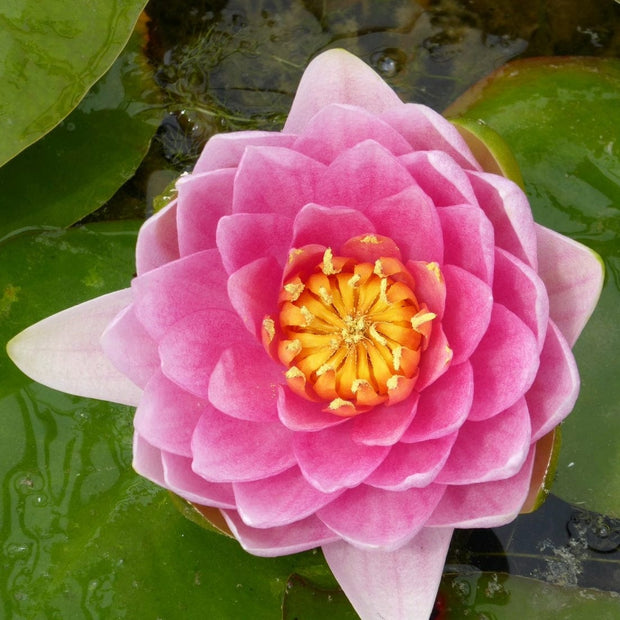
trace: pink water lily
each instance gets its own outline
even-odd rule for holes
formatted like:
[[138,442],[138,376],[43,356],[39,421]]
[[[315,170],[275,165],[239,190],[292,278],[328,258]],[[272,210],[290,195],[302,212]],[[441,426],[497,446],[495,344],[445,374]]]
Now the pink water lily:
[[596,304],[602,283],[601,263],[588,248],[534,223],[526,195],[510,180],[483,170],[454,125],[424,106],[404,103],[368,66],[344,51],[334,49],[317,57],[305,71],[283,132],[224,133],[210,139],[192,173],[179,179],[177,199],[143,224],[137,243],[137,275],[129,289],[106,295],[46,319],[17,336],[9,345],[10,356],[35,380],[71,393],[136,405],[134,467],[141,474],[197,505],[219,508],[228,527],[244,548],[257,555],[274,556],[319,547],[361,618],[424,619],[430,615],[453,529],[504,525],[520,512],[530,492],[539,443],[572,410],[580,384],[571,348]]

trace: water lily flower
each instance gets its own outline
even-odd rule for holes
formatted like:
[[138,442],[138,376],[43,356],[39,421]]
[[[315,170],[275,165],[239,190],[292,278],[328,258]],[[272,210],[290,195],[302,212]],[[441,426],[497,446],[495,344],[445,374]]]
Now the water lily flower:
[[250,131],[216,135],[208,142],[193,171],[177,181],[178,198],[143,224],[137,243],[137,276],[129,287],[56,314],[19,334],[8,346],[13,361],[36,381],[75,394],[135,405],[134,467],[139,473],[198,506],[217,508],[240,545],[253,554],[275,556],[319,547],[361,618],[426,619],[431,613],[453,528],[500,526],[515,518],[540,482],[536,458],[546,463],[549,432],[572,410],[580,385],[571,348],[594,308],[603,282],[600,262],[588,248],[535,223],[525,194],[512,180],[484,170],[455,126],[425,106],[405,103],[363,62],[340,49],[319,55],[305,71],[283,132]]

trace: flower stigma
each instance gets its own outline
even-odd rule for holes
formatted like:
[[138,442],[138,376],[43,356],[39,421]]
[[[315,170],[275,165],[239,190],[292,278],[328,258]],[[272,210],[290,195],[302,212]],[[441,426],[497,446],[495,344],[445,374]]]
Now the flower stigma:
[[[263,339],[269,351],[287,367],[285,375],[288,384],[295,393],[310,400],[326,402],[325,411],[342,416],[354,416],[381,404],[390,405],[401,401],[410,394],[416,382],[421,356],[428,345],[434,313],[416,299],[413,278],[398,258],[380,256],[373,261],[333,255],[331,248],[325,249],[317,262],[316,245],[311,251],[295,250],[294,257],[300,257],[302,267],[290,270],[280,293],[278,320],[268,316],[263,323]],[[358,237],[359,244],[381,244],[375,236]],[[314,257],[311,265],[307,257]]]

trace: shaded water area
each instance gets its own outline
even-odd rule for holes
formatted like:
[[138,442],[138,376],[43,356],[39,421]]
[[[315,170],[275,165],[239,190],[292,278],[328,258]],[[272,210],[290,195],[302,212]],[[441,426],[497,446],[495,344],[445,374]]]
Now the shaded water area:
[[[166,113],[145,160],[136,173],[107,204],[83,221],[88,224],[145,218],[157,208],[159,197],[181,173],[191,169],[206,140],[216,132],[246,129],[281,129],[301,74],[311,58],[328,48],[343,47],[362,58],[377,70],[405,101],[419,101],[441,112],[477,81],[514,58],[565,55],[620,57],[620,4],[611,0],[584,2],[565,0],[525,0],[501,3],[491,0],[339,0],[178,1],[152,0],[145,9],[149,19],[146,51]],[[131,413],[128,408],[100,403],[89,404],[32,386],[0,402],[12,412],[22,440],[20,462],[5,465],[8,474],[2,491],[2,604],[7,618],[72,617],[77,608],[83,618],[130,617],[133,610],[118,601],[146,600],[143,617],[183,618],[184,605],[197,610],[201,583],[213,577],[203,573],[202,532],[173,509],[167,496],[131,473]],[[620,521],[565,502],[551,495],[539,510],[502,528],[457,532],[447,562],[447,574],[434,617],[502,619],[502,601],[521,588],[504,575],[532,577],[570,591],[567,605],[582,597],[582,587],[620,594]],[[263,571],[275,600],[286,587],[291,595],[283,617],[292,619],[306,598],[334,597],[341,617],[353,617],[316,557],[307,555],[303,578],[294,575],[284,585],[279,577],[299,570],[293,559],[262,560],[233,574],[234,590],[220,595],[229,598],[231,619],[236,607],[261,596],[248,587],[252,572]],[[165,593],[132,569],[148,553],[162,520],[177,525],[161,534],[168,549],[186,558],[181,567],[189,591]],[[111,253],[120,263],[132,254],[136,231],[106,232]],[[58,254],[66,261],[75,261],[93,249],[78,236],[63,238]],[[243,552],[232,551],[215,535],[212,543],[217,566],[225,575]],[[149,560],[165,575],[179,567],[160,555]],[[34,238],[28,256],[51,246],[50,235]],[[96,277],[87,271],[75,277],[96,289]],[[108,529],[89,528],[89,519],[103,519]],[[0,436],[0,463],[5,445],[13,438]],[[117,288],[132,275],[119,273]]]

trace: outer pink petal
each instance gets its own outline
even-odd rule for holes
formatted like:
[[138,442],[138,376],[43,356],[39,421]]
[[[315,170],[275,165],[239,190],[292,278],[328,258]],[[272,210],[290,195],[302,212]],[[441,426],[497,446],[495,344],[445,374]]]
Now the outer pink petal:
[[219,218],[230,213],[232,209],[233,185],[235,174],[235,169],[224,169],[202,174],[193,174],[181,177],[177,183],[178,197],[178,213],[177,217],[180,254],[183,256],[212,248],[216,246],[216,229]]
[[424,528],[409,543],[394,551],[372,550],[361,550],[343,541],[322,546],[325,558],[340,585],[361,618],[383,618],[391,620],[428,620],[432,612],[453,530],[449,528]]
[[450,367],[453,355],[452,350],[441,326],[434,323],[429,341],[429,345],[422,355],[419,367],[419,374],[416,383],[415,390],[420,392],[424,390],[442,376]]
[[451,434],[435,439],[413,443],[400,443],[392,447],[390,453],[377,469],[366,479],[365,483],[383,489],[395,491],[401,491],[413,487],[424,487],[433,482],[447,460],[458,433],[456,431]]
[[194,473],[191,468],[191,459],[162,451],[163,472],[165,481],[165,487],[189,501],[218,508],[235,508],[235,500],[231,484],[217,483],[208,482]]
[[377,232],[391,238],[401,250],[404,262],[409,260],[442,263],[444,256],[444,245],[440,222],[435,206],[423,191],[417,185],[413,184],[397,194],[384,198],[378,197],[376,201],[368,205],[365,210],[367,216],[374,222]]
[[104,354],[100,342],[101,334],[118,313],[132,302],[132,294],[129,288],[96,298],[53,315],[29,327],[13,338],[7,345],[8,355],[23,372],[36,381],[58,390],[76,395],[134,405],[138,404],[142,390],[117,369]]
[[298,467],[293,467],[279,474],[264,480],[248,482],[233,483],[238,513],[247,526],[261,528],[282,526],[308,517],[337,497],[339,492],[326,494],[319,491],[309,484],[302,475]]
[[445,436],[460,428],[470,411],[474,391],[473,380],[473,372],[469,361],[462,364],[452,366],[438,380],[421,393],[415,418],[401,438],[403,442],[414,442],[427,440]]
[[233,168],[237,167],[245,151],[248,146],[269,146],[290,147],[295,140],[295,136],[277,132],[255,131],[240,131],[228,133],[219,133],[210,138],[203,150],[194,168],[193,175],[223,168]]
[[390,450],[388,446],[367,446],[356,443],[351,438],[351,424],[343,424],[324,429],[319,432],[299,432],[294,434],[293,445],[296,458],[304,476],[313,486],[324,493],[328,493],[360,484],[381,462]]
[[414,392],[412,395],[400,402],[390,406],[378,407],[353,419],[352,438],[356,442],[367,445],[384,445],[391,446],[397,442],[410,424],[416,413],[418,397]]
[[139,276],[132,281],[132,288],[134,295],[134,310],[137,318],[154,339],[160,340],[169,328],[181,319],[195,312],[208,309],[232,310],[227,294],[226,285],[226,273],[223,267],[217,250],[211,249],[185,257]]
[[534,270],[512,255],[497,247],[496,254],[493,290],[495,302],[503,305],[518,316],[530,329],[537,338],[539,349],[543,347],[549,316],[549,302],[544,283]]
[[183,390],[160,373],[156,373],[147,385],[139,404],[134,419],[134,425],[138,433],[151,445],[159,449],[188,457],[192,455],[191,446],[191,441],[194,430],[200,418],[204,411],[210,409],[209,403]]
[[529,412],[523,397],[510,408],[492,418],[479,422],[465,422],[459,431],[457,440],[444,467],[435,480],[440,483],[461,485],[503,479],[513,476],[521,469],[529,451],[531,432]]
[[333,426],[342,424],[348,421],[347,418],[323,411],[324,404],[310,401],[293,393],[286,387],[278,387],[278,412],[280,420],[288,429],[295,431],[316,431]]
[[444,257],[445,263],[457,265],[489,284],[493,283],[494,255],[494,233],[492,225],[482,210],[468,205],[457,205],[439,209],[438,213],[441,223],[444,241]]
[[478,206],[477,199],[467,175],[451,156],[441,151],[416,151],[399,158],[400,162],[407,168],[417,183],[432,200],[436,207],[466,204]]
[[247,329],[258,338],[260,338],[263,320],[268,315],[273,316],[277,308],[277,299],[281,286],[282,269],[273,257],[263,257],[239,269],[229,277],[227,287],[230,301]]
[[233,213],[277,213],[291,217],[305,204],[315,199],[315,188],[326,169],[325,165],[300,153],[288,149],[276,147],[248,147],[238,167],[235,182],[233,204]]
[[446,283],[446,306],[444,315],[442,319],[442,326],[454,355],[452,363],[459,364],[469,359],[484,335],[490,322],[494,296],[490,286],[480,279],[459,267],[451,265],[444,265],[443,272]]
[[310,63],[304,72],[284,128],[286,133],[299,133],[304,130],[312,117],[323,108],[332,103],[352,104],[364,108],[375,115],[393,107],[399,107],[403,104],[391,88],[367,65],[358,58],[342,49],[333,49],[320,54]]
[[426,106],[412,103],[392,108],[381,115],[381,118],[391,125],[409,141],[415,151],[422,151],[435,150],[444,152],[451,156],[459,164],[466,169],[482,170],[462,137],[454,126],[439,114]]
[[247,343],[231,347],[223,352],[210,377],[208,394],[209,400],[217,409],[235,418],[257,422],[274,422],[278,421],[277,404],[278,387],[285,382],[283,366],[272,360],[258,343]]
[[234,311],[212,309],[194,313],[181,319],[167,330],[166,336],[161,340],[159,347],[162,372],[172,381],[184,389],[204,399],[208,399],[210,375],[224,349],[235,344],[244,343],[252,339]]
[[532,332],[517,316],[501,305],[494,304],[489,328],[471,358],[474,374],[474,398],[469,418],[473,421],[484,420],[508,408],[520,398],[531,386],[538,370],[539,358],[538,344]]
[[166,263],[176,260],[180,256],[177,239],[177,226],[176,222],[177,206],[175,201],[145,221],[140,230],[136,246],[136,265],[138,274],[142,274]]
[[260,556],[273,557],[302,552],[338,540],[338,536],[332,532],[315,516],[311,516],[301,521],[278,527],[262,529],[248,527],[235,511],[224,510],[222,513],[229,527],[243,548],[250,553]]
[[442,497],[445,487],[434,484],[419,489],[415,488],[396,492],[379,489],[363,484],[347,491],[329,504],[317,512],[317,516],[331,529],[346,541],[358,547],[369,550],[373,549],[394,550],[411,540],[422,528]]
[[513,520],[519,513],[528,495],[534,460],[535,446],[531,446],[527,459],[519,471],[512,477],[502,480],[472,484],[453,486],[448,486],[444,495],[428,522],[428,526],[468,528],[497,527]]
[[602,262],[599,256],[587,247],[542,226],[536,225],[536,233],[539,258],[539,274],[545,283],[549,295],[550,315],[572,348],[586,323],[594,310],[602,289],[604,274]]
[[193,470],[207,480],[215,482],[232,482],[257,480],[278,474],[292,466],[295,462],[292,447],[292,433],[278,422],[274,423],[258,423],[235,419],[212,409],[203,416],[196,427],[192,440]]
[[142,389],[160,366],[160,361],[156,343],[148,334],[142,325],[135,316],[132,304],[118,314],[104,330],[100,341],[104,353],[121,372]]
[[328,164],[342,152],[367,139],[373,140],[386,148],[395,155],[401,155],[411,151],[411,146],[402,136],[389,125],[362,108],[339,104],[334,104],[321,109],[310,121],[296,141],[293,148],[319,161]]
[[359,211],[354,209],[333,207],[325,207],[312,203],[304,206],[298,214],[294,222],[293,247],[300,247],[311,244],[319,244],[332,248],[335,254],[344,243],[353,237],[375,232],[375,227],[367,217]]
[[217,227],[217,245],[220,252],[225,269],[230,274],[249,263],[266,256],[272,256],[281,266],[285,264],[291,244],[292,226],[292,221],[290,217],[275,213],[249,214],[244,213],[221,217]]
[[164,475],[161,450],[151,445],[135,431],[133,438],[133,460],[132,464],[135,471],[140,475],[150,480],[163,488],[167,488]]
[[[390,152],[378,143],[367,140],[344,152],[331,163],[317,188],[317,193],[314,201],[327,206],[341,206],[350,207],[364,211],[381,199],[397,194],[414,183],[409,173]],[[377,228],[377,233],[382,233],[381,229]],[[375,221],[377,227],[379,222]]]
[[537,269],[537,244],[532,213],[527,198],[521,189],[514,183],[508,179],[491,173],[479,173],[469,172],[469,176],[480,205],[493,225],[495,233],[495,242],[497,246],[508,251],[533,268]]
[[531,414],[532,426],[532,442],[537,440],[546,434],[558,424],[572,411],[578,395],[580,384],[578,370],[572,353],[566,341],[554,323],[550,321],[548,327],[545,343],[541,353],[540,366],[535,381],[526,395],[526,400]]

